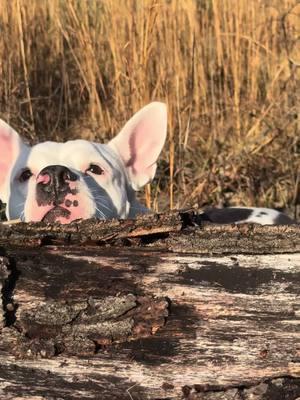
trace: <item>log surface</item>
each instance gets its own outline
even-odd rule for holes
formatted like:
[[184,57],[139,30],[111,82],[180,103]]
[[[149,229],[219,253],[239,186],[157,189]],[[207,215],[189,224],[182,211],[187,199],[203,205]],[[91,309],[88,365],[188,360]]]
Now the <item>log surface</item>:
[[150,214],[144,215],[135,220],[115,220],[109,221],[93,220],[87,220],[66,225],[38,223],[0,223],[0,244],[24,246],[34,246],[54,244],[59,245],[73,245],[122,246],[132,246],[155,247],[165,251],[169,251],[204,254],[260,254],[291,253],[300,252],[300,225],[262,226],[253,224],[215,225],[202,221],[201,215],[192,210],[179,212],[175,211],[163,214]]
[[[298,227],[213,226],[195,227],[177,213],[167,216],[160,216],[156,227],[151,218],[147,228],[132,221],[121,222],[119,234],[109,226],[105,234],[107,239],[103,241],[105,224],[85,222],[82,230],[76,225],[76,240],[69,235],[74,227],[60,227],[15,225],[0,227],[0,284],[2,288],[2,317],[0,321],[0,399],[125,399],[282,400],[296,400],[300,395],[300,259]],[[17,243],[17,235],[24,235],[24,231],[29,232],[28,244],[24,238]],[[237,254],[233,241],[241,248],[248,254]],[[11,243],[4,235],[5,229],[10,229]],[[178,245],[189,242],[190,252]],[[87,235],[87,225],[96,235]]]

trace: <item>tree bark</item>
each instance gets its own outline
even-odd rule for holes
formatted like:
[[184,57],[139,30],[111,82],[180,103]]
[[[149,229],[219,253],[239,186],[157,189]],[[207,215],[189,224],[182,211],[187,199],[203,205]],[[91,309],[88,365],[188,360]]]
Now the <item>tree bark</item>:
[[66,226],[47,226],[40,224],[0,225],[0,283],[2,290],[2,318],[0,322],[0,398],[60,399],[157,399],[294,400],[300,396],[300,331],[299,327],[300,303],[300,270],[299,227],[213,226],[195,227],[192,214],[173,213],[162,216],[148,216],[136,221],[88,222]]
[[0,244],[34,246],[54,244],[61,245],[75,244],[79,245],[116,246],[146,246],[159,248],[163,250],[205,254],[248,254],[289,253],[300,252],[300,225],[264,226],[252,224],[218,225],[211,224],[201,220],[201,215],[192,210],[180,212],[176,211],[163,214],[155,214],[144,215],[134,220],[118,220],[104,221],[92,219],[65,225],[38,223],[11,223],[0,224]]

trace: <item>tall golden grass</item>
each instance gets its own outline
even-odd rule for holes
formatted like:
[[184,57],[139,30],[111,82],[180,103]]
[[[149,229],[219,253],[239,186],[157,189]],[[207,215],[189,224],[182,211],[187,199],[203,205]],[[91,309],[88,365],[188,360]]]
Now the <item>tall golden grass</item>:
[[169,138],[162,156],[156,182],[146,189],[146,202],[155,209],[211,204],[218,205],[259,205],[296,208],[299,198],[300,108],[300,71],[300,4],[294,0],[29,0],[2,0],[0,4],[0,115],[30,140],[63,140],[74,136],[104,141],[112,137],[135,111],[152,100],[166,101],[169,112]]

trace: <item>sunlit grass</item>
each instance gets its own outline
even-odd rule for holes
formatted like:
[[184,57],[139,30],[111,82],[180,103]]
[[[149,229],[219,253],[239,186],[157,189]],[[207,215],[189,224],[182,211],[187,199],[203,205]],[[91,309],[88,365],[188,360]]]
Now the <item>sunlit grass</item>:
[[0,115],[31,140],[63,140],[74,136],[104,141],[112,137],[135,111],[152,100],[166,101],[169,111],[169,137],[160,164],[157,179],[145,192],[147,203],[157,209],[209,204],[220,205],[260,205],[292,208],[299,201],[300,115],[299,107],[300,51],[300,4],[295,0],[184,0],[142,0],[29,0],[2,0],[0,6]]

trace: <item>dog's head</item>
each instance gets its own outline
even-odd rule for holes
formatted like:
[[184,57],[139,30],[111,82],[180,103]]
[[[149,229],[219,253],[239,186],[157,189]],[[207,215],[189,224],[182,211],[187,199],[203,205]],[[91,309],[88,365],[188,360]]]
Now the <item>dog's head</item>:
[[107,144],[94,143],[83,140],[74,140],[64,143],[48,142],[40,143],[31,147],[27,146],[13,129],[0,119],[0,198],[6,205],[6,214],[8,219],[15,219],[20,218],[24,221],[39,221],[68,223],[77,219],[86,219],[94,216],[102,219],[115,218],[125,218],[141,211],[134,199],[134,192],[152,180],[155,174],[157,160],[166,139],[167,118],[166,107],[163,103],[155,102],[149,104],[134,115],[126,124],[119,134]]

